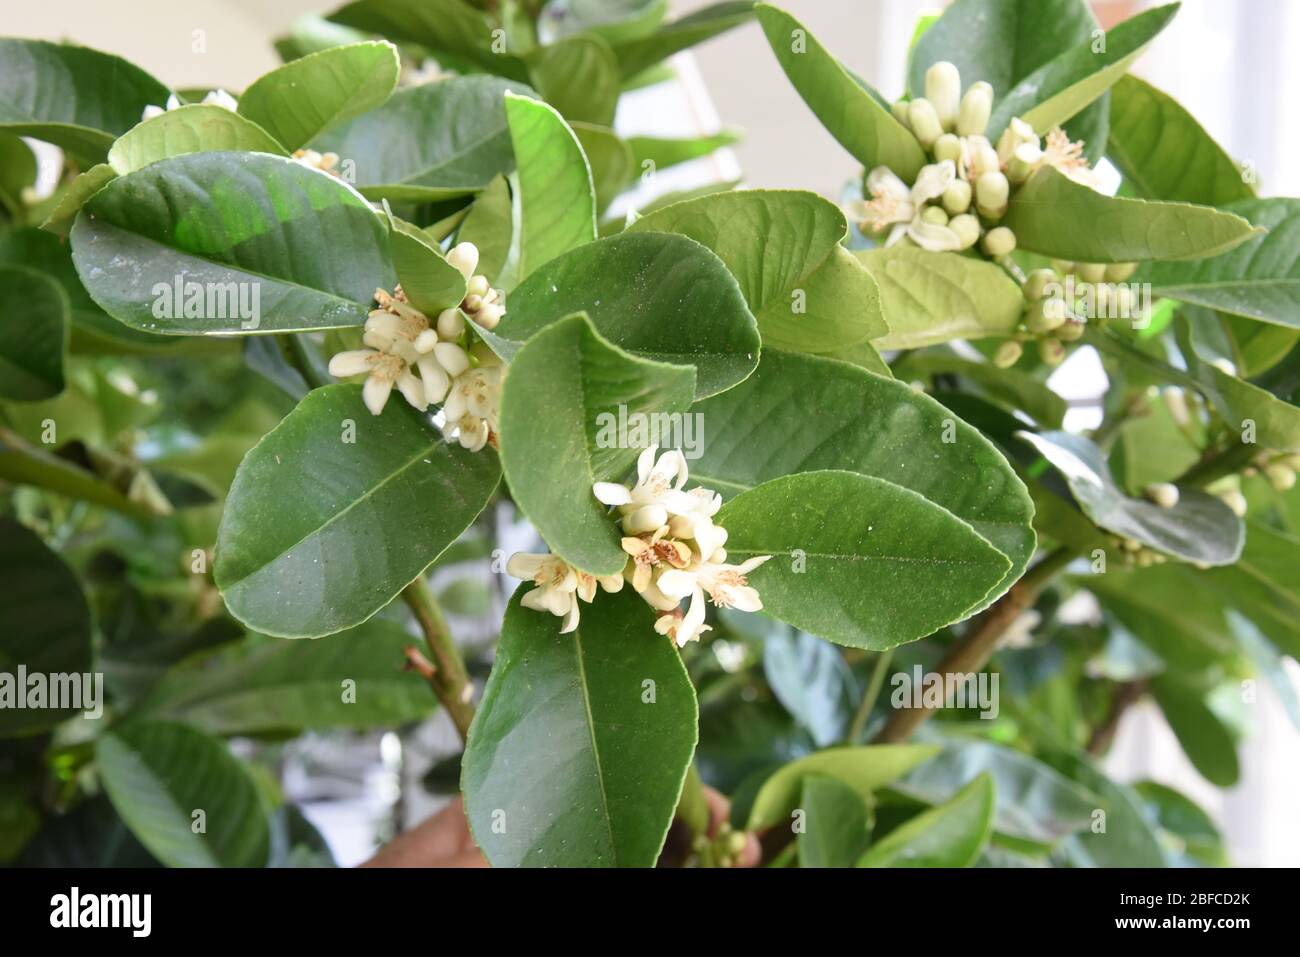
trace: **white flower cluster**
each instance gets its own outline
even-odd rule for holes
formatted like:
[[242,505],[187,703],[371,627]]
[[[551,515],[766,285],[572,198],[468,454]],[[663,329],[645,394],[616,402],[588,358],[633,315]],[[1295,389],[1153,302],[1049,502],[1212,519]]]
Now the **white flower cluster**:
[[[701,487],[683,491],[688,475],[686,460],[676,449],[656,458],[657,448],[652,446],[640,454],[635,485],[599,482],[592,487],[597,500],[615,508],[624,533],[622,547],[629,557],[622,575],[595,579],[552,555],[515,554],[506,567],[513,576],[534,581],[537,587],[522,598],[522,605],[564,617],[563,634],[578,627],[578,599],[591,602],[598,584],[608,592],[619,591],[625,580],[659,613],[655,630],[672,638],[680,648],[711,628],[704,624],[706,595],[716,605],[753,613],[763,607],[757,591],[747,583],[746,575],[771,557],[758,555],[738,565],[726,564],[726,530],[712,521],[722,504],[721,495]],[[688,608],[683,612],[679,603],[689,597]]]
[[1006,256],[1015,249],[1015,236],[1009,228],[996,225],[1007,209],[1012,185],[1022,183],[1042,165],[1051,165],[1078,181],[1095,186],[1080,142],[1072,143],[1060,128],[1048,133],[1045,149],[1030,125],[1015,117],[994,148],[985,134],[992,109],[993,89],[983,80],[972,84],[962,96],[958,67],[946,61],[934,64],[925,74],[925,97],[893,104],[894,117],[910,130],[935,162],[923,167],[910,187],[886,166],[875,167],[867,175],[865,189],[870,198],[849,205],[847,212],[865,233],[889,230],[886,247],[906,239],[929,251],[962,251],[978,243],[990,257]]
[[[187,104],[182,103],[174,92],[168,96],[165,107],[154,105],[147,105],[142,112],[141,120],[142,122],[178,109]],[[219,106],[232,112],[236,111],[238,106],[237,100],[223,89],[217,89],[208,93],[202,100],[202,104]]]
[[494,443],[499,430],[499,402],[503,370],[499,359],[480,342],[471,342],[461,310],[488,329],[496,325],[504,311],[501,293],[490,288],[485,277],[473,274],[478,262],[478,250],[470,243],[461,243],[448,252],[447,258],[466,278],[470,291],[460,306],[445,309],[432,324],[426,315],[409,304],[399,285],[392,295],[377,289],[378,308],[371,312],[364,326],[363,342],[368,348],[342,352],[330,359],[329,373],[339,378],[366,374],[362,398],[373,415],[381,414],[394,386],[413,407],[425,412],[430,404],[443,403],[444,435],[474,452]]

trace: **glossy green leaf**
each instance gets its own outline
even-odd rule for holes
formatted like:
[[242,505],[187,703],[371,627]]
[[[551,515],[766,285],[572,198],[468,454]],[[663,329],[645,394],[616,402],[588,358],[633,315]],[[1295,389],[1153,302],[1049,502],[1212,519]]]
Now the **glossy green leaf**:
[[993,825],[996,791],[993,775],[986,772],[977,777],[944,804],[919,814],[875,842],[857,863],[861,867],[967,867],[973,864],[987,844]]
[[117,175],[108,163],[101,163],[93,166],[76,177],[69,186],[41,226],[46,229],[58,225],[62,231],[62,224],[73,218],[85,203]]
[[1070,179],[1053,167],[1041,167],[1013,196],[1001,224],[1015,231],[1019,248],[1059,258],[1096,263],[1194,259],[1221,254],[1263,233],[1238,214],[1190,204],[1107,196]]
[[672,55],[734,28],[747,22],[753,15],[753,3],[748,0],[729,0],[704,7],[688,15],[664,24],[654,33],[614,43],[614,51],[625,79],[630,79]]
[[1238,200],[1252,199],[1254,194],[1241,169],[1186,109],[1166,94],[1137,77],[1130,75],[1122,77],[1112,91],[1108,153],[1128,182],[1145,198],[1220,206]]
[[538,20],[539,31],[546,41],[582,33],[591,33],[612,41],[637,38],[654,32],[668,13],[668,0],[553,0],[544,5]]
[[910,380],[917,376],[932,376],[942,374],[956,374],[977,384],[992,398],[1012,410],[1025,412],[1042,425],[1060,427],[1068,404],[1045,383],[1017,369],[1002,369],[989,362],[981,362],[939,352],[910,353],[894,370],[900,379]]
[[47,819],[41,830],[25,850],[21,862],[23,866],[54,868],[158,867],[158,863],[131,833],[106,796],[102,794],[81,803],[65,814]]
[[642,136],[630,136],[627,141],[632,151],[638,172],[643,173],[649,169],[660,171],[682,163],[708,155],[719,149],[739,142],[742,134],[737,130],[727,129],[711,135],[682,139]]
[[[695,373],[690,367],[650,361],[629,354],[605,341],[583,316],[573,316],[552,324],[531,338],[510,365],[501,400],[502,467],[516,503],[532,521],[552,551],[579,568],[596,575],[618,574],[627,562],[618,525],[591,491],[595,482],[622,479],[641,450],[629,443],[629,435],[619,435],[617,424],[660,413],[679,414],[689,405],[695,389]],[[538,429],[538,409],[547,409],[548,429]]]
[[571,250],[596,238],[595,192],[589,165],[576,136],[556,110],[544,102],[507,93],[505,99],[507,120],[518,167],[522,229],[519,248],[517,279],[523,279],[542,265]]
[[1223,838],[1213,821],[1205,811],[1187,796],[1165,785],[1148,780],[1133,785],[1132,790],[1141,801],[1147,814],[1168,840],[1164,841],[1166,857],[1171,858],[1174,866],[1231,866],[1223,846]]
[[1004,580],[1012,562],[952,513],[907,488],[850,471],[804,472],[769,481],[729,500],[718,514],[717,522],[728,530],[727,553],[734,564],[759,554],[773,557],[747,576],[761,595],[764,609],[772,616],[840,644],[880,651],[927,635],[962,618]]
[[0,325],[0,398],[27,401],[47,399],[60,393],[64,387],[64,356],[67,348],[70,319],[70,305],[67,295],[53,279],[38,271],[21,266],[0,265],[0,315],[7,317]]
[[467,285],[464,275],[445,258],[438,243],[422,230],[391,215],[391,254],[396,276],[409,302],[429,317],[436,317],[441,311],[459,305],[466,297]]
[[264,75],[247,88],[239,99],[238,111],[270,133],[288,150],[296,150],[330,127],[357,117],[383,104],[397,86],[399,70],[397,49],[390,44],[379,40],[326,49],[304,56]]
[[798,20],[776,7],[761,3],[754,7],[768,42],[785,72],[807,105],[842,146],[868,169],[883,165],[888,167],[904,180],[910,183],[928,159],[914,135],[893,117],[888,107],[841,64]]
[[840,652],[834,645],[806,633],[777,624],[765,632],[763,639],[763,658],[764,674],[773,693],[787,710],[808,730],[818,747],[826,747],[842,738],[852,716],[858,694],[853,674]]
[[486,72],[517,79],[525,79],[524,63],[508,51],[501,49],[492,23],[483,12],[463,0],[356,0],[329,15],[328,20],[366,32],[379,34],[397,42],[407,42],[424,46],[435,54],[446,54],[472,63]]
[[1069,775],[1100,798],[1099,810],[1105,811],[1105,831],[1085,828],[1070,836],[1063,844],[1068,860],[1075,866],[1115,868],[1121,867],[1156,868],[1165,866],[1165,860],[1158,841],[1142,811],[1142,800],[1131,788],[1113,781],[1081,757],[1071,757],[1060,761]]
[[604,209],[621,193],[631,185],[636,176],[637,169],[631,148],[609,128],[575,121],[570,124],[589,163],[596,196],[597,209]]
[[496,457],[489,449],[474,454],[449,444],[414,410],[396,395],[378,418],[368,414],[357,386],[335,385],[314,391],[246,456],[230,489],[217,540],[215,579],[232,614],[254,630],[284,637],[313,637],[330,634],[363,622],[387,604],[469,526],[491,496],[500,478]]
[[197,104],[166,112],[138,125],[116,141],[108,152],[108,164],[115,173],[123,175],[139,170],[157,161],[175,156],[199,152],[228,151],[256,152],[285,155],[284,148],[264,130],[253,122],[220,106]]
[[989,137],[994,140],[1014,117],[1020,117],[1037,131],[1045,132],[1066,122],[1102,95],[1123,76],[1145,48],[1171,21],[1179,5],[1174,3],[1141,12],[1106,32],[1104,38],[1091,38],[1060,54],[1017,82],[1014,88],[998,99],[989,123]]
[[585,311],[597,331],[611,343],[638,356],[661,362],[696,366],[696,398],[718,393],[745,379],[757,365],[760,343],[756,324],[733,277],[712,251],[685,237],[667,234],[629,234],[611,237],[579,247],[542,266],[508,296],[508,311],[488,341],[508,361],[533,334],[560,319]]
[[1063,475],[1081,509],[1099,527],[1187,561],[1211,565],[1233,564],[1240,555],[1245,536],[1241,520],[1219,499],[1195,488],[1181,488],[1179,501],[1173,508],[1166,508],[1144,499],[1130,498],[1116,484],[1100,449],[1085,437],[1063,432],[1030,433],[1021,431],[1020,437],[1032,445]]
[[479,251],[479,273],[488,277],[494,286],[501,287],[512,244],[514,224],[510,187],[506,176],[498,176],[477,196],[457,234],[457,240],[472,242]]
[[[78,713],[78,709],[52,707],[56,702],[47,697],[59,689],[53,687],[58,675],[74,675],[82,682],[91,680],[91,622],[88,604],[74,572],[36,534],[11,517],[0,517],[0,579],[6,584],[0,592],[0,672],[5,676],[0,683],[0,738],[31,734],[49,728]],[[85,699],[102,692],[102,677],[98,686],[80,684],[83,707],[90,709],[96,702]],[[31,677],[37,675],[45,676],[45,701],[32,698]],[[18,667],[25,668],[28,681],[20,684]]]
[[165,334],[264,333],[350,326],[363,324],[376,287],[392,289],[394,279],[385,225],[359,194],[334,177],[285,158],[246,153],[201,153],[171,158],[112,181],[83,207],[72,230],[73,261],[91,297],[110,315],[134,329]]
[[838,207],[813,193],[790,190],[747,190],[717,193],[673,205],[641,217],[627,229],[631,232],[666,232],[683,234],[713,250],[737,279],[766,345],[791,351],[822,352],[843,348],[887,333],[875,280],[839,244],[848,234],[847,222]]
[[1164,565],[1128,574],[1107,574],[1090,576],[1083,583],[1100,601],[1104,610],[1115,617],[1159,657],[1182,670],[1199,670],[1228,658],[1233,649],[1224,617],[1223,602],[1206,580],[1212,577],[1183,567]]
[[44,449],[15,443],[11,444],[0,437],[0,479],[15,485],[27,485],[47,490],[68,498],[84,501],[136,517],[144,517],[157,513],[144,504],[132,501],[123,493],[96,474]]
[[97,739],[96,756],[101,781],[116,810],[143,845],[164,864],[175,867],[253,867],[265,865],[269,850],[269,824],[257,784],[224,742],[186,724],[144,720],[117,727]]
[[[849,470],[882,479],[920,494],[969,525],[1013,562],[996,591],[990,593],[993,599],[1017,580],[1034,551],[1033,509],[1024,486],[998,450],[978,432],[929,397],[914,392],[908,385],[835,361],[772,351],[766,352],[756,372],[742,384],[693,408],[706,423],[702,457],[690,464],[693,479],[728,496],[791,473],[825,469]],[[767,429],[787,438],[775,447],[760,448],[749,437]]]
[[906,796],[933,805],[942,805],[982,776],[989,775],[995,784],[994,830],[1007,836],[1045,844],[1087,827],[1097,799],[1085,789],[1029,755],[991,742],[962,740],[945,743],[941,754],[890,787]]
[[533,586],[525,582],[508,608],[494,665],[470,733],[462,771],[467,816],[476,841],[494,866],[653,866],[671,822],[696,743],[697,706],[693,689],[676,648],[653,630],[654,612],[628,588],[617,594],[602,594],[583,610],[577,631],[561,635],[559,618],[520,606],[519,595]]
[[608,42],[594,34],[581,34],[563,38],[557,42],[538,48],[530,58],[530,75],[537,92],[569,122],[580,121],[606,126],[612,126],[622,80],[618,62]]
[[1300,200],[1283,198],[1245,200],[1224,205],[1224,211],[1242,216],[1256,227],[1269,230],[1224,254],[1185,262],[1152,263],[1135,276],[1133,282],[1151,282],[1154,295],[1165,296],[1233,314],[1293,328],[1300,328]]
[[1296,728],[1300,730],[1300,697],[1287,669],[1285,658],[1261,630],[1248,617],[1233,609],[1228,609],[1227,616],[1234,637],[1263,677],[1271,686]]
[[805,757],[785,765],[765,780],[754,801],[746,826],[748,830],[759,831],[778,826],[790,826],[792,812],[799,806],[805,781],[811,776],[828,777],[849,786],[862,799],[868,798],[874,791],[891,783],[933,757],[939,750],[932,745],[912,744],[908,745],[876,745],[830,748]]
[[503,97],[508,89],[524,95],[531,92],[525,84],[488,76],[465,76],[399,90],[382,105],[317,137],[310,145],[319,151],[333,151],[341,157],[340,169],[354,172],[354,184],[366,198],[431,202],[472,194],[486,187],[494,177],[515,168]]
[[876,281],[880,291],[882,306],[889,332],[874,343],[880,349],[908,349],[950,341],[1008,335],[1018,326],[1025,303],[1019,285],[997,265],[950,253],[935,253],[903,243],[888,248],[859,251],[856,255]]
[[0,132],[0,205],[7,209],[13,215],[21,208],[23,191],[35,183],[37,172],[37,163],[35,155],[27,144],[18,136]]
[[868,811],[862,796],[850,786],[834,778],[811,774],[803,779],[800,807],[804,812],[804,829],[797,835],[797,851],[800,868],[851,868],[867,841]]
[[219,735],[294,732],[307,729],[389,727],[424,718],[433,711],[436,703],[424,678],[405,668],[404,650],[419,641],[394,622],[373,620],[322,641],[264,640],[229,651],[199,667],[171,669],[138,707],[140,712],[151,717],[180,720]]
[[51,142],[92,163],[102,160],[115,139],[139,123],[146,105],[162,106],[170,95],[168,89],[144,71],[118,57],[84,47],[31,40],[0,38],[0,130]]
[[1236,741],[1227,727],[1211,709],[1198,691],[1172,675],[1161,675],[1152,682],[1152,692],[1184,752],[1201,775],[1216,786],[1225,788],[1233,786],[1239,778],[1239,766],[1236,751]]

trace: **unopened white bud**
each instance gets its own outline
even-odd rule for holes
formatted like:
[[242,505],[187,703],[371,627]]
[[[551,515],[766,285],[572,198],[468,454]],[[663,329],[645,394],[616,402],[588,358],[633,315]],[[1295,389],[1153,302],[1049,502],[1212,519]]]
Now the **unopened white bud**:
[[1276,462],[1267,466],[1263,472],[1274,489],[1279,492],[1286,492],[1296,485],[1296,472],[1287,465],[1280,462]]
[[1057,338],[1064,342],[1073,342],[1079,340],[1084,335],[1085,327],[1082,322],[1074,320],[1068,320],[1054,331]]
[[1040,358],[1046,365],[1053,366],[1059,365],[1065,359],[1066,351],[1064,346],[1058,339],[1046,338],[1038,341],[1038,349]]
[[453,307],[439,313],[436,322],[437,333],[443,340],[453,340],[459,338],[465,327],[463,318],[459,308]]
[[945,226],[949,223],[949,215],[940,207],[931,205],[924,208],[921,215],[922,221],[928,223],[936,225]]
[[908,112],[909,125],[914,135],[924,148],[930,149],[944,131],[933,104],[925,98],[919,98],[909,103]]
[[425,329],[418,334],[413,343],[416,352],[422,355],[427,354],[433,350],[438,341],[438,335],[433,329]]
[[982,245],[986,254],[993,258],[1009,255],[1016,247],[1016,237],[1012,230],[1006,227],[997,227],[988,231],[984,236]]
[[1162,482],[1149,484],[1144,488],[1144,493],[1149,500],[1162,508],[1169,509],[1173,508],[1178,504],[1180,497],[1179,488],[1171,483]]
[[1075,272],[1078,277],[1086,282],[1093,283],[1105,282],[1106,268],[1105,264],[1084,263],[1077,263],[1075,267]]
[[942,204],[945,210],[951,215],[963,214],[969,209],[972,197],[972,190],[969,181],[958,179],[949,184],[942,196]]
[[962,144],[960,139],[952,133],[944,133],[934,144],[933,152],[934,158],[938,161],[950,160],[955,164],[960,160],[962,153]]
[[957,124],[957,133],[962,136],[984,135],[991,114],[993,95],[992,86],[984,81],[978,81],[970,86],[961,100]]
[[995,367],[1006,369],[1016,364],[1023,355],[1023,346],[1016,340],[1007,340],[1000,345],[996,351],[993,360]]
[[967,138],[966,144],[969,154],[969,162],[972,177],[976,177],[989,172],[998,172],[1001,166],[999,156],[985,136],[976,135]]
[[470,279],[467,285],[467,294],[482,297],[486,297],[490,290],[490,286],[486,277],[482,275],[474,275]]
[[1105,281],[1117,283],[1126,281],[1133,275],[1137,268],[1137,263],[1129,262],[1131,263],[1118,263],[1108,264],[1105,268]]
[[638,535],[655,530],[668,523],[668,515],[666,510],[663,506],[655,505],[649,505],[639,508],[623,519],[623,528],[630,535]]
[[957,121],[961,94],[961,83],[959,70],[953,63],[946,61],[935,62],[926,72],[924,80],[926,98],[933,104],[940,123],[945,130],[954,130]]
[[967,213],[963,213],[951,218],[947,224],[949,229],[956,234],[960,242],[960,249],[966,249],[975,244],[980,237],[981,229],[980,223],[974,215]]
[[1031,302],[1037,301],[1043,297],[1049,284],[1061,282],[1059,275],[1050,269],[1042,268],[1033,271],[1028,276],[1023,288],[1024,297]]
[[980,175],[976,183],[975,193],[977,206],[980,213],[991,219],[999,219],[1006,211],[1009,193],[1009,184],[1005,175],[1000,172],[987,172]]
[[455,267],[464,277],[467,281],[471,279],[477,267],[479,259],[479,251],[473,243],[467,242],[461,242],[447,252],[447,261]]
[[1014,184],[1024,183],[1035,170],[1041,161],[1043,156],[1042,150],[1035,143],[1025,143],[1015,149],[1007,163],[1006,173],[1010,182]]
[[1059,328],[1069,319],[1069,310],[1064,300],[1059,298],[1049,298],[1033,303],[1028,307],[1026,322],[1031,331],[1038,333],[1049,333]]
[[496,303],[487,303],[473,316],[476,324],[487,330],[492,330],[497,326],[501,318],[505,313],[504,307]]
[[447,342],[439,342],[434,348],[434,354],[439,363],[447,372],[450,376],[455,377],[469,368],[469,358],[465,350],[455,343]]
[[1218,494],[1218,496],[1229,508],[1233,513],[1239,517],[1244,517],[1248,509],[1248,504],[1246,499],[1242,492],[1238,489],[1229,489]]
[[891,113],[898,122],[910,129],[908,101],[904,100],[895,101],[891,106]]

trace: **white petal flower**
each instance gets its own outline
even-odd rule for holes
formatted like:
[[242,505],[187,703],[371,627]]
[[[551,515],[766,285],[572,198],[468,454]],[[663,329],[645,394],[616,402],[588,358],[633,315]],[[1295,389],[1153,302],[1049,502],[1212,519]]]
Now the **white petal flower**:
[[[208,93],[201,102],[204,104],[218,106],[233,112],[237,111],[238,105],[237,100],[223,89],[217,89]],[[169,109],[173,108],[169,102]]]
[[623,580],[619,575],[598,577],[578,570],[554,554],[515,553],[507,563],[507,572],[517,578],[533,581],[536,586],[522,597],[521,605],[530,609],[548,612],[563,619],[561,633],[570,633],[578,627],[580,614],[579,601],[591,602],[595,597],[597,586],[608,592],[616,592],[622,588]]
[[956,167],[952,160],[944,160],[938,163],[928,165],[922,168],[910,192],[910,196],[913,206],[919,208],[925,203],[939,198],[956,177]]
[[893,224],[910,222],[916,213],[909,188],[889,167],[879,166],[869,172],[866,181],[866,192],[871,196],[869,200],[852,205],[847,212],[857,222],[863,232],[881,232]]
[[695,498],[680,490],[689,476],[686,461],[680,451],[670,450],[655,459],[659,447],[651,446],[643,451],[638,458],[638,477],[635,485],[629,487],[619,483],[601,482],[593,484],[593,493],[598,500],[607,505],[620,506],[628,513],[647,506],[660,506],[671,516],[691,511],[697,504]]
[[934,252],[955,251],[962,249],[962,242],[957,233],[947,226],[924,222],[918,217],[907,226],[906,234],[918,247]]
[[382,413],[392,389],[396,385],[411,404],[422,411],[428,406],[420,381],[411,374],[409,365],[400,355],[371,349],[364,349],[339,353],[330,360],[329,369],[331,375],[342,378],[363,374],[368,376],[363,388],[363,400],[371,413],[377,415]]

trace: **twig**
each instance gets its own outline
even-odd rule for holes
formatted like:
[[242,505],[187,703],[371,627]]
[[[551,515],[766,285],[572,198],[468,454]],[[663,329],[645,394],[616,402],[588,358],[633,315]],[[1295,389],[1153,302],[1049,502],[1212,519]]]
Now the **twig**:
[[426,677],[430,686],[452,719],[463,742],[467,741],[468,731],[474,715],[472,696],[473,691],[463,659],[453,641],[444,615],[425,579],[421,576],[403,590],[402,597],[414,614],[423,632],[432,661],[432,674]]

